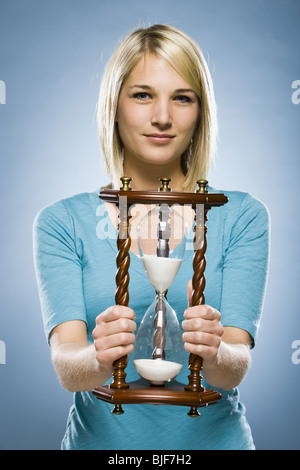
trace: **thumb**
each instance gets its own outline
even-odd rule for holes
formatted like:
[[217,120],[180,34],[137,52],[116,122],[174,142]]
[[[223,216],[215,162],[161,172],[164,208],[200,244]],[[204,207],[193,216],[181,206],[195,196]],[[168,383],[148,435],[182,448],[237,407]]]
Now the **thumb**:
[[188,305],[190,308],[192,305],[192,296],[193,290],[192,281],[191,279],[188,283],[187,287],[187,291]]

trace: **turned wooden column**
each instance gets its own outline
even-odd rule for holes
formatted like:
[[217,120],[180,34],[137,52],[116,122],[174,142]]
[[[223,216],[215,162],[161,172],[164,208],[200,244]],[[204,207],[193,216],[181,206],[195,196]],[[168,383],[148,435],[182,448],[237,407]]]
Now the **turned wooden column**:
[[[129,276],[130,256],[129,252],[131,244],[130,231],[130,217],[126,198],[122,199],[122,191],[128,191],[132,188],[128,187],[132,178],[122,177],[121,180],[123,184],[120,189],[119,206],[119,219],[117,245],[118,251],[116,262],[117,266],[115,300],[115,304],[118,305],[129,306],[129,293],[128,289],[129,283]],[[125,370],[128,360],[127,356],[124,356],[113,363],[114,368],[113,381],[109,388],[116,389],[126,389],[130,386],[126,382],[126,375]],[[120,414],[124,413],[120,404],[115,406],[114,410],[112,412],[115,414]]]
[[[193,273],[192,284],[193,289],[191,302],[192,306],[201,305],[205,304],[204,290],[205,288],[205,276],[206,260],[205,255],[207,247],[207,240],[206,236],[207,228],[205,224],[207,217],[207,213],[208,209],[203,206],[205,205],[194,206],[195,211],[194,244]],[[202,375],[201,377],[202,363],[202,358],[199,356],[191,353],[189,356],[189,366],[188,366],[190,373],[188,377],[189,382],[185,389],[189,391],[196,392],[204,391],[204,387],[201,385]],[[199,180],[197,193],[203,194],[207,193],[206,184],[207,186],[207,180]],[[199,416],[199,413],[196,407],[192,407],[188,414],[191,416]]]

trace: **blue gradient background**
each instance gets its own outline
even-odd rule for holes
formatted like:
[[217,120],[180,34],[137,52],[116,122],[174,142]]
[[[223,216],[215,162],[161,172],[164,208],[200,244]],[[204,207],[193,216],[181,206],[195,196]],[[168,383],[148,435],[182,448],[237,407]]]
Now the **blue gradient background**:
[[140,23],[164,22],[182,28],[199,43],[209,64],[214,82],[219,114],[219,156],[208,181],[215,187],[248,191],[266,203],[272,217],[272,247],[269,280],[261,329],[251,368],[240,389],[258,449],[300,449],[299,427],[300,407],[299,398],[300,366],[291,362],[293,340],[300,340],[299,281],[299,138],[300,106],[292,103],[292,82],[300,78],[299,44],[300,2],[296,0],[153,0],[148,2],[87,0],[0,0],[0,79],[6,83],[6,105],[0,105],[0,136],[1,274],[0,339],[6,343],[6,364],[0,365],[0,449],[58,449],[65,427],[67,414],[73,395],[61,388],[51,364],[49,350],[44,336],[32,258],[32,222],[39,209],[54,200],[80,192],[94,190],[107,181],[98,142],[95,113],[99,85],[105,64],[120,38]]

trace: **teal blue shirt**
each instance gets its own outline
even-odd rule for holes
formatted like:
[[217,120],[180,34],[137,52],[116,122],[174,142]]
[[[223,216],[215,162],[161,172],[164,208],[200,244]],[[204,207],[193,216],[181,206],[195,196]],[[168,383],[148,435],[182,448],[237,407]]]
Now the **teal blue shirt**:
[[[116,245],[117,233],[97,192],[80,194],[57,202],[45,208],[37,215],[34,226],[34,257],[44,325],[47,339],[54,328],[61,323],[72,320],[81,320],[86,323],[89,341],[93,342],[92,333],[95,326],[95,318],[104,310],[115,303]],[[245,416],[245,406],[240,402],[238,388],[229,391],[219,390],[223,398],[216,404],[200,409],[201,416],[193,419],[187,416],[188,408],[179,406],[141,405],[123,405],[124,415],[112,415],[112,405],[99,400],[90,392],[76,392],[67,422],[66,431],[62,441],[62,449],[101,449],[130,450],[151,449],[155,450],[214,449],[253,449],[254,445],[250,429]],[[230,200],[225,206],[208,211],[207,236],[205,302],[221,312],[223,326],[232,326],[248,331],[255,345],[262,309],[268,264],[269,244],[269,220],[268,211],[262,203],[247,193],[224,191]],[[147,309],[154,299],[154,290],[147,279],[142,263],[138,256],[131,253],[129,295],[131,308],[135,309],[137,328]],[[176,278],[168,292],[168,302],[176,310],[180,324],[187,305],[187,283],[192,277],[193,249],[188,249]],[[131,356],[126,370],[128,382],[138,379]],[[184,367],[176,380],[187,383],[188,368]],[[202,384],[209,388],[213,388],[203,379]]]

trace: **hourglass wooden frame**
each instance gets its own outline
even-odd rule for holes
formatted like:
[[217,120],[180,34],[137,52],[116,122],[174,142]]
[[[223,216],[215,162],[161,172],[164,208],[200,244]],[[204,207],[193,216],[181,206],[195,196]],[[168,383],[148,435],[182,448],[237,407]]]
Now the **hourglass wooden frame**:
[[[121,190],[103,189],[98,196],[104,201],[116,204],[119,209],[119,220],[117,244],[118,251],[116,259],[117,266],[115,300],[116,305],[129,306],[128,288],[129,284],[130,248],[131,244],[130,231],[130,208],[136,204],[171,205],[191,205],[195,213],[194,236],[194,250],[192,283],[193,287],[192,300],[192,306],[204,304],[205,273],[206,261],[205,255],[207,246],[206,228],[207,212],[213,207],[220,207],[227,203],[229,199],[222,193],[208,193],[206,180],[197,180],[198,188],[195,193],[172,192],[169,186],[170,178],[161,178],[162,187],[157,191],[137,191],[130,188],[131,177],[121,177],[122,185]],[[186,406],[190,407],[189,416],[200,416],[197,408],[216,403],[222,396],[214,390],[204,388],[201,384],[202,357],[190,353],[188,367],[189,371],[188,384],[179,383],[174,379],[161,386],[150,385],[146,380],[142,379],[130,383],[126,383],[126,375],[127,357],[125,356],[114,362],[113,383],[100,386],[91,391],[99,399],[114,405],[113,414],[123,414],[122,404],[152,404]],[[200,206],[202,210],[202,217],[197,217],[197,210]]]

